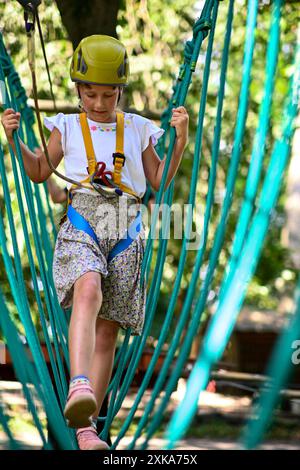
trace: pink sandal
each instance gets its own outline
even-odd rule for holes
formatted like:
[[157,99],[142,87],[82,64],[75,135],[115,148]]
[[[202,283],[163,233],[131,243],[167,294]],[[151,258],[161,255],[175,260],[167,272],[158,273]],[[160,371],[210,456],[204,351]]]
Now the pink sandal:
[[109,447],[107,443],[99,438],[96,430],[93,426],[89,426],[89,427],[82,428],[77,430],[76,434],[78,445],[80,450],[109,450]]
[[67,401],[64,411],[64,415],[67,421],[67,425],[72,428],[83,428],[91,425],[92,421],[92,414],[96,411],[97,405],[96,399],[92,388],[88,380],[84,379],[82,380],[78,380],[73,384],[71,383],[69,390]]

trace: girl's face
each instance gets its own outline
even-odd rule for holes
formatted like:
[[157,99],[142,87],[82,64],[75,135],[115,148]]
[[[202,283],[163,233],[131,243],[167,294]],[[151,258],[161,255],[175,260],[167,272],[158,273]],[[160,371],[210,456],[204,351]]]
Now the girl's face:
[[107,85],[78,84],[78,89],[81,99],[82,105],[89,119],[99,122],[115,122],[116,118],[115,110],[118,102],[119,92],[122,92],[119,87]]

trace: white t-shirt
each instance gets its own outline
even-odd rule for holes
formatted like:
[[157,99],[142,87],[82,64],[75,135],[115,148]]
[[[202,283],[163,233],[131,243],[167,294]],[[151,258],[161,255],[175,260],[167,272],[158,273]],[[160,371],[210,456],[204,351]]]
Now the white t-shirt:
[[[124,120],[125,124],[124,135],[124,152],[126,159],[125,164],[122,169],[122,183],[131,188],[139,197],[143,196],[146,190],[146,180],[143,167],[142,158],[142,152],[148,147],[150,137],[154,146],[163,134],[164,130],[158,127],[148,119],[132,113],[124,113]],[[79,182],[88,176],[87,168],[88,164],[79,118],[79,114],[67,114],[60,113],[53,117],[48,117],[43,120],[45,125],[51,132],[55,126],[60,131],[62,138],[62,146],[64,154],[65,173],[67,177]],[[116,123],[101,123],[88,119],[89,126],[97,162],[101,161],[106,163],[106,170],[113,172],[114,168],[112,155],[116,150]],[[95,194],[97,192],[83,188],[75,191]],[[71,184],[67,183],[67,188],[71,188]]]

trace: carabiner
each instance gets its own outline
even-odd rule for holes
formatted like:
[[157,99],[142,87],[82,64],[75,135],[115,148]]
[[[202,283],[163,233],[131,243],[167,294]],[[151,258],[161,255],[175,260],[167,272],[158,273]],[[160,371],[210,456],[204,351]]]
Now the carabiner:
[[[123,193],[113,181],[113,175],[111,171],[105,171],[106,166],[105,162],[97,162],[97,168],[91,177],[90,182],[93,188],[99,193],[109,198],[116,197],[116,195],[121,196]],[[108,174],[112,178],[110,179],[107,178]]]

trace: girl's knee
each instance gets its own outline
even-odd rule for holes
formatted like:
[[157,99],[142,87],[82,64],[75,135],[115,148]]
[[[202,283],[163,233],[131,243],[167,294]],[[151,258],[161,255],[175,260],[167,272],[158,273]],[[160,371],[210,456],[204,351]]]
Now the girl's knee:
[[78,279],[75,284],[74,289],[74,296],[79,297],[81,302],[85,302],[94,301],[100,303],[102,302],[101,279],[100,274],[96,273],[87,273],[87,274]]

